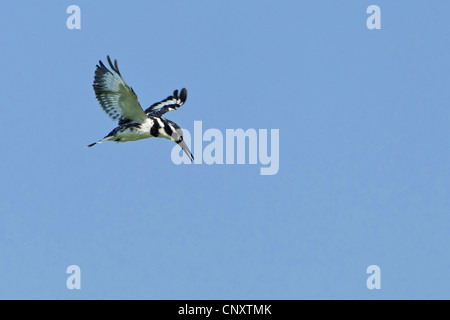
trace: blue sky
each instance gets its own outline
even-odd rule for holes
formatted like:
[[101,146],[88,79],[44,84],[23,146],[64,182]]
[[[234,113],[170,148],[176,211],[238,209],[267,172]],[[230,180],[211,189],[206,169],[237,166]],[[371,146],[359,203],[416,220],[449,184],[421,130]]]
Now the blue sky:
[[[1,148],[0,221],[0,298],[30,299],[419,299],[450,298],[450,138],[449,1],[230,1],[184,1],[4,1],[0,2],[0,43],[2,115],[0,119]],[[120,144],[106,143],[88,150],[85,146],[105,135],[116,126],[102,111],[91,88],[96,64],[108,54],[117,59],[124,79],[134,88],[144,108],[168,96],[175,89],[188,88],[187,104],[166,116],[191,131],[195,120],[202,121],[204,129],[280,129],[280,169],[276,176],[260,176],[260,165],[173,165],[170,155],[174,144],[161,138]],[[366,286],[366,267],[376,264],[381,268],[382,290],[369,291]],[[368,30],[366,8],[374,3],[381,7],[382,30]],[[66,289],[67,266],[80,265],[82,290]],[[81,30],[66,29],[67,8],[74,3],[81,8]]]

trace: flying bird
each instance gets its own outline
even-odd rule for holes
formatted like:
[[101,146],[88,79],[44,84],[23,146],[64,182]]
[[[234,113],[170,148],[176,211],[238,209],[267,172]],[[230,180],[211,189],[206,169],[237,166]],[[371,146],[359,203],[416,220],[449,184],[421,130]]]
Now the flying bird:
[[183,139],[182,129],[175,123],[162,117],[167,112],[178,109],[186,102],[187,96],[187,91],[184,87],[179,93],[176,89],[172,95],[163,100],[152,105],[144,111],[133,89],[127,85],[120,72],[118,66],[116,59],[113,64],[109,56],[107,58],[111,71],[100,60],[96,68],[93,86],[96,97],[104,111],[114,120],[118,120],[118,126],[102,139],[86,147],[91,147],[105,141],[123,142],[140,140],[152,137],[165,138],[173,141],[178,144],[193,162],[193,156]]

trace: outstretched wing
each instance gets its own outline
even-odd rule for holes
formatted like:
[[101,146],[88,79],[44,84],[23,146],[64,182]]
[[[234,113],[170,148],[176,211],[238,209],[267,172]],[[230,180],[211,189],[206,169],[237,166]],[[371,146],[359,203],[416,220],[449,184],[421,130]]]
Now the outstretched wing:
[[109,56],[107,56],[108,62],[113,72],[106,68],[102,61],[100,61],[95,72],[94,82],[93,86],[97,99],[100,103],[104,111],[114,120],[118,120],[120,125],[130,122],[136,122],[140,123],[146,120],[147,118],[141,107],[137,97],[133,89],[128,86],[120,74],[118,67],[117,60],[115,60],[113,65]]
[[178,90],[174,91],[173,95],[168,97],[162,101],[154,104],[144,111],[147,116],[160,116],[170,111],[175,110],[182,106],[185,102],[187,98],[187,91],[184,87],[178,95]]

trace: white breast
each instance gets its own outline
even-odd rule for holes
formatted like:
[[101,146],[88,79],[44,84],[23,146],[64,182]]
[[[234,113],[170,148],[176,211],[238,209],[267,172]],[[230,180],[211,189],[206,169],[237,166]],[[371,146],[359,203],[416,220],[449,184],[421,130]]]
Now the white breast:
[[147,119],[141,124],[139,128],[135,127],[128,128],[124,130],[119,132],[115,135],[116,139],[120,139],[120,142],[133,141],[144,139],[151,137],[150,131],[153,124],[153,120],[149,119]]

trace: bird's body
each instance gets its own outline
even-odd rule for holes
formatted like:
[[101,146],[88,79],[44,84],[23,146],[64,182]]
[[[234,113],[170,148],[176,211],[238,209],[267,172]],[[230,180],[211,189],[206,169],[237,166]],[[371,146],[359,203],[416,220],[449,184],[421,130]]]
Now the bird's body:
[[150,133],[150,131],[154,123],[154,121],[150,119],[146,119],[143,123],[131,123],[118,126],[111,131],[106,137],[99,141],[88,146],[91,147],[104,141],[125,142],[131,141],[135,141],[148,138],[153,137]]
[[87,146],[90,147],[105,141],[124,142],[140,140],[152,137],[165,138],[173,141],[178,144],[189,157],[193,160],[192,154],[183,139],[182,131],[178,125],[171,121],[162,117],[166,112],[177,109],[183,105],[187,97],[187,89],[182,89],[179,95],[177,90],[174,91],[173,95],[160,102],[154,104],[144,111],[141,107],[137,97],[133,89],[126,84],[121,75],[118,69],[117,60],[113,65],[108,55],[108,61],[113,72],[107,69],[104,64],[100,61],[95,73],[94,85],[93,85],[96,96],[102,107],[109,116],[114,120],[119,120],[118,126],[102,139]]

